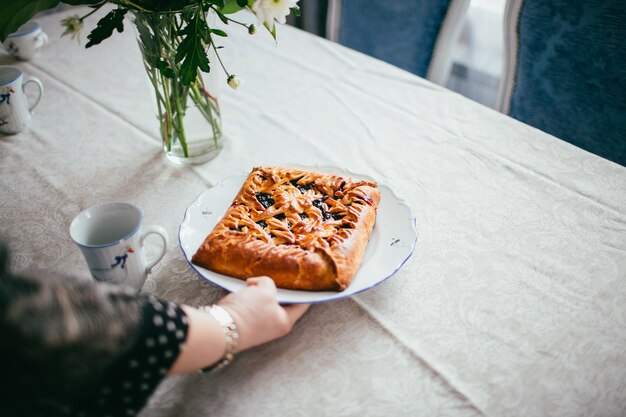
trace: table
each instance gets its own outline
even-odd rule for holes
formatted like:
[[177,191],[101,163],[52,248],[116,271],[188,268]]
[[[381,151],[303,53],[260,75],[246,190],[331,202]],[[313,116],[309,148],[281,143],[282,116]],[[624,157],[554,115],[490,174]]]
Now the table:
[[[61,38],[59,20],[72,12],[39,19],[52,41],[37,59],[17,65],[44,82],[46,90],[29,130],[0,140],[0,233],[11,242],[13,269],[46,268],[89,278],[85,263],[67,233],[70,220],[88,205],[107,200],[125,200],[141,206],[147,223],[164,225],[174,243],[145,285],[144,291],[175,302],[197,305],[214,302],[222,293],[189,269],[177,244],[177,231],[186,207],[203,191],[224,177],[266,164],[322,164],[339,166],[376,177],[390,186],[414,209],[419,236],[414,255],[392,279],[356,297],[313,306],[289,336],[239,355],[234,365],[220,375],[193,374],[164,381],[141,415],[146,416],[407,416],[626,416],[626,169],[568,144],[399,69],[289,27],[280,27],[277,46],[266,33],[252,37],[232,27],[224,58],[231,71],[245,81],[240,90],[221,90],[226,145],[218,159],[194,168],[178,168],[163,160],[143,70],[131,28],[87,51],[68,38]],[[0,64],[15,64],[9,56],[2,54]]]

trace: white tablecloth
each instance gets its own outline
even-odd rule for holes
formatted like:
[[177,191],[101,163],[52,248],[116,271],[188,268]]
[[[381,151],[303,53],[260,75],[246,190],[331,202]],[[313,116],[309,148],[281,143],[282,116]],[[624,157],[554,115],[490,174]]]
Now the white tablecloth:
[[[234,365],[220,375],[197,374],[165,380],[142,414],[146,416],[472,416],[626,416],[626,169],[586,152],[401,70],[289,27],[280,27],[277,46],[265,32],[252,37],[233,26],[223,57],[229,69],[245,81],[239,90],[222,89],[221,94],[226,145],[218,159],[194,168],[178,168],[163,160],[147,83],[131,28],[87,51],[68,38],[60,38],[59,14],[40,19],[52,41],[37,59],[17,65],[43,81],[46,91],[28,131],[0,139],[0,234],[11,241],[13,269],[44,268],[89,277],[86,265],[67,233],[71,219],[90,204],[110,200],[133,201],[143,209],[147,223],[164,225],[174,243],[143,290],[176,302],[197,305],[213,301],[222,293],[189,268],[177,244],[178,227],[187,206],[204,190],[226,176],[266,164],[328,164],[371,175],[390,185],[414,209],[419,236],[414,255],[392,279],[356,297],[313,306],[288,337],[239,355]],[[6,53],[1,54],[0,64],[16,64]]]

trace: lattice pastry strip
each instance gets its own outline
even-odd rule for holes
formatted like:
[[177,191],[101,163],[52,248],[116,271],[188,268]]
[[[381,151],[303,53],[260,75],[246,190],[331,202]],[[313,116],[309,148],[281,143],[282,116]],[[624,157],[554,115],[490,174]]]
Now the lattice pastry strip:
[[343,290],[348,286],[359,267],[374,225],[380,194],[375,182],[355,180],[340,176],[280,167],[257,167],[250,174],[224,216],[207,237],[192,259],[193,263],[214,271],[239,278],[246,278],[259,275],[267,275],[274,279],[278,287],[309,290]]

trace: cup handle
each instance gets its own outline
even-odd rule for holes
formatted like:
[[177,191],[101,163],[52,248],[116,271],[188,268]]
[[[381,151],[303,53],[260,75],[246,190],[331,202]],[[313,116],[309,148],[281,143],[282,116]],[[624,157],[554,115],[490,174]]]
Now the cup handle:
[[157,263],[161,261],[166,252],[168,247],[168,243],[167,232],[163,227],[159,226],[147,226],[141,236],[140,240],[140,244],[143,249],[143,247],[145,238],[151,234],[155,234],[161,237],[163,245],[161,252],[154,261],[148,263],[145,270],[146,274],[150,274],[153,268]]
[[42,83],[39,79],[35,77],[32,77],[26,80],[25,80],[22,86],[22,89],[25,93],[25,88],[28,83],[35,83],[35,85],[37,85],[39,93],[33,104],[29,107],[29,111],[32,111],[38,104],[42,97],[44,88]]
[[36,38],[36,40],[35,49],[38,50],[42,48],[45,45],[49,43],[49,39],[46,33],[42,31]]

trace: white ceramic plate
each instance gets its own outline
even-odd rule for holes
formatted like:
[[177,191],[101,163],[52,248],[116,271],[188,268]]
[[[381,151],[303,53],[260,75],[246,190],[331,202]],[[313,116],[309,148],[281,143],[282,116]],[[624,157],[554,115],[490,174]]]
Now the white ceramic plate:
[[[417,237],[415,218],[409,206],[395,195],[389,187],[378,183],[381,194],[376,223],[360,268],[349,287],[341,292],[326,291],[318,292],[278,289],[278,301],[283,304],[306,303],[316,303],[339,299],[357,294],[375,286],[392,276],[406,262],[413,252]],[[247,173],[226,178],[201,194],[197,198],[188,208],[179,229],[179,242],[185,257],[192,268],[204,278],[216,285],[232,292],[236,291],[245,285],[244,281],[217,273],[192,264],[191,259],[208,234],[222,217],[238,192],[246,178]],[[322,172],[347,176],[367,180],[372,178],[333,167],[305,167]]]

